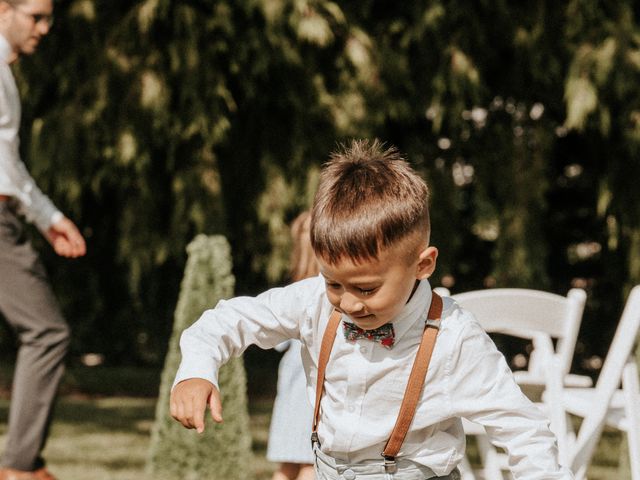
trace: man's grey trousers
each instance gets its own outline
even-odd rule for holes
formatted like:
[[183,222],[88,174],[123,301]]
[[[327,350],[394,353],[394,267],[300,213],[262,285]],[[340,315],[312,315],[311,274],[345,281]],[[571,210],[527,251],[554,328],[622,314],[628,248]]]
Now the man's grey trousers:
[[68,348],[70,332],[51,289],[43,266],[28,240],[22,223],[7,201],[0,201],[0,311],[16,334],[19,342],[19,347],[14,374],[9,415],[8,434],[2,459],[2,466],[22,470],[35,470],[44,464],[41,454],[47,437],[53,405],[64,367],[64,358]]

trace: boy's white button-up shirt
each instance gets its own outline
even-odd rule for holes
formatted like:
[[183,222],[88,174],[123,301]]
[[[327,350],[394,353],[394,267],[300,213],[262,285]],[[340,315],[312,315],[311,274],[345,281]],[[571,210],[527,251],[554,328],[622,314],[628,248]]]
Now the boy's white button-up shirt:
[[[507,449],[513,474],[519,479],[548,479],[573,478],[569,471],[558,466],[555,438],[548,428],[548,420],[520,391],[504,358],[471,314],[461,309],[450,299],[445,299],[441,326],[416,414],[399,455],[431,468],[439,476],[448,474],[463,458],[465,447],[465,438],[460,418],[464,417],[484,425],[494,441]],[[394,322],[396,343],[391,350],[366,339],[349,342],[338,332],[327,367],[318,433],[322,451],[338,460],[350,463],[382,462],[381,453],[395,423],[409,375],[422,334],[432,295],[429,283],[423,280]],[[241,297],[219,302],[215,309],[206,311],[181,337],[182,361],[174,383],[190,378],[204,378],[217,385],[218,370],[232,355],[240,355],[251,343],[269,349],[289,338],[299,338],[303,345],[302,358],[307,380],[307,390],[310,403],[314,403],[318,358],[321,342],[332,308],[325,294],[324,278],[318,276],[281,288],[272,289],[256,297]]]

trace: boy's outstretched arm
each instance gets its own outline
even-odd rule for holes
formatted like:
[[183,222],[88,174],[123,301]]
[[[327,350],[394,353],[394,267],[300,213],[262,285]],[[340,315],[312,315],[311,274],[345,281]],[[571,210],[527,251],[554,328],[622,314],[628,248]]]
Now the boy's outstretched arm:
[[218,423],[222,423],[222,408],[219,390],[213,384],[207,380],[198,378],[191,378],[177,383],[172,391],[170,398],[170,412],[173,418],[180,422],[185,427],[191,429],[196,429],[198,433],[202,433],[205,428],[204,417],[206,408],[208,403],[213,420]]

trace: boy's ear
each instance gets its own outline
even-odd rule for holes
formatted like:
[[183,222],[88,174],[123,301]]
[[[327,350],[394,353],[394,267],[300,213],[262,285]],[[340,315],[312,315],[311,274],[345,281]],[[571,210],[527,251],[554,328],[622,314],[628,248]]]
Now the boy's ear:
[[427,278],[431,276],[435,270],[438,251],[436,247],[432,246],[428,246],[422,250],[419,255],[419,260],[417,268],[416,277],[419,281]]

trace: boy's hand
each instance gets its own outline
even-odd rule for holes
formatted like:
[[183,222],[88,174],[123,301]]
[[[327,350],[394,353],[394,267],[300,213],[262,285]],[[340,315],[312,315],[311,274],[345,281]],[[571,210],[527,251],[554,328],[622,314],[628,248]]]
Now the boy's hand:
[[204,415],[208,403],[211,412],[211,416],[216,423],[222,423],[222,417],[221,413],[222,409],[219,390],[212,383],[206,380],[198,378],[191,378],[178,383],[174,388],[171,394],[170,403],[170,410],[172,417],[178,421],[185,427],[191,429],[196,429],[199,434],[205,430]]

